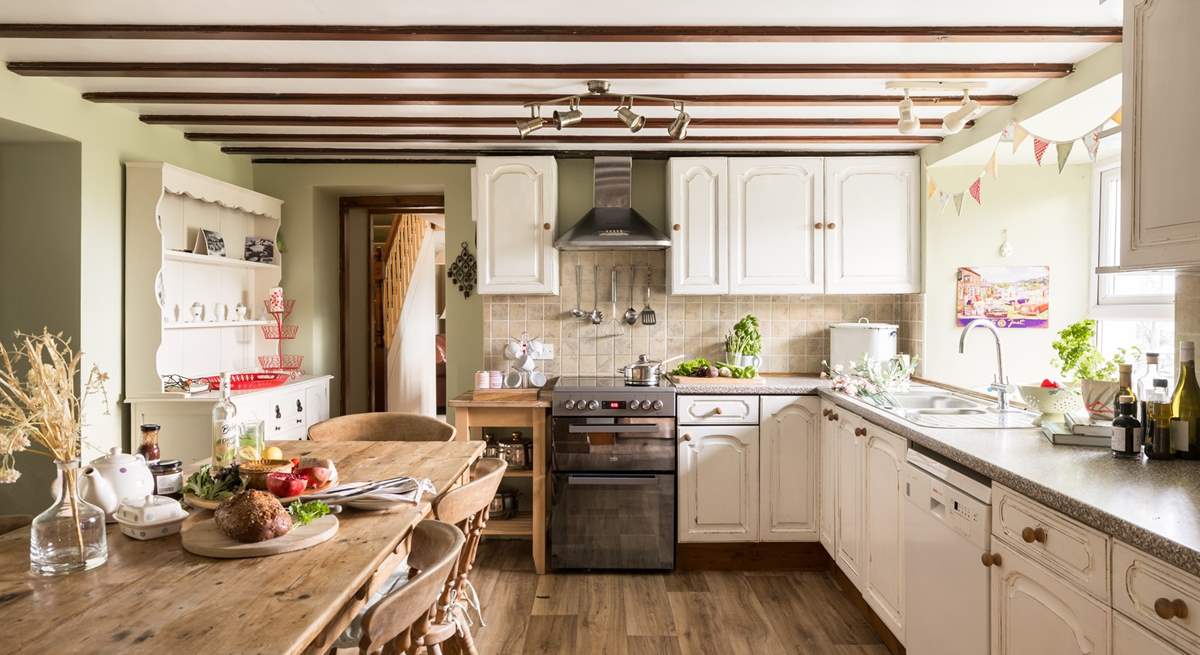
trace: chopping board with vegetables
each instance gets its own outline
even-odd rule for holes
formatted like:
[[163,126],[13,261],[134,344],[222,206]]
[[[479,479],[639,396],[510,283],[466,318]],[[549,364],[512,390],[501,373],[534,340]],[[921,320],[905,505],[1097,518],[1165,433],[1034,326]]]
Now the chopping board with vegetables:
[[261,484],[248,484],[253,478],[242,474],[236,466],[214,475],[207,464],[187,478],[184,488],[184,500],[189,506],[200,509],[215,510],[221,502],[246,488],[264,488],[278,497],[281,503],[290,503],[309,495],[321,492],[337,484],[340,479],[332,460],[321,458],[294,458],[286,471],[267,474]]
[[190,525],[185,524],[181,533],[181,541],[184,549],[194,554],[214,558],[228,559],[261,557],[285,553],[310,548],[330,540],[338,532],[339,522],[336,516],[328,514],[305,525],[295,527],[285,535],[258,542],[248,543],[239,542],[224,533],[217,527],[215,519],[210,518],[196,521]]
[[674,378],[686,379],[688,383],[699,382],[710,382],[715,384],[746,383],[756,384],[762,382],[762,378],[758,377],[757,368],[750,366],[736,366],[722,362],[714,362],[704,358],[697,358],[683,362],[670,371],[669,375]]

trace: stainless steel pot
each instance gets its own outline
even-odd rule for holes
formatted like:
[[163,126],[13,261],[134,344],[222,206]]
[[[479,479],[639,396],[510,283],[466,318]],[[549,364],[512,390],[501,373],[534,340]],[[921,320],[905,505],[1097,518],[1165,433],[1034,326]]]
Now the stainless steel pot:
[[624,377],[624,384],[631,386],[658,386],[663,370],[663,364],[678,359],[683,356],[677,356],[661,361],[650,360],[647,355],[641,354],[635,363],[626,366],[618,370]]

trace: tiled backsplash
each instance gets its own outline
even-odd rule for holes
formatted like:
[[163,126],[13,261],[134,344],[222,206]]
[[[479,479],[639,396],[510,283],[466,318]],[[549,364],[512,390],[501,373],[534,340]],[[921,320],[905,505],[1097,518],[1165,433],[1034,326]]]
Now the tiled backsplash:
[[[508,337],[520,337],[523,331],[555,346],[555,359],[538,363],[548,375],[617,375],[617,369],[645,353],[655,360],[677,355],[723,359],[723,339],[736,321],[750,312],[759,318],[763,341],[763,372],[817,372],[829,355],[829,324],[866,318],[899,324],[898,351],[921,355],[923,295],[913,295],[665,296],[665,251],[617,251],[613,252],[561,252],[561,291],[559,296],[483,296],[485,364],[489,369],[506,370],[510,365],[502,355]],[[582,264],[582,304],[585,311],[593,309],[593,271],[599,266],[599,308],[606,315],[599,326],[569,315],[576,302],[576,264]],[[625,325],[619,318],[631,305],[640,313],[645,304],[646,266],[652,269],[651,305],[657,315],[657,325]],[[616,316],[612,312],[610,271],[618,266]],[[636,267],[637,279],[631,304],[629,282],[630,266]]]

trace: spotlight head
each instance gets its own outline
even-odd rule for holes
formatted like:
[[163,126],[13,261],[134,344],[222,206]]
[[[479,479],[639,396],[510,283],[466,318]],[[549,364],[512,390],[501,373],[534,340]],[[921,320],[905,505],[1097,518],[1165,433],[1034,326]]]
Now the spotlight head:
[[630,105],[622,105],[615,110],[621,122],[629,128],[631,132],[636,133],[644,127],[645,121],[645,117],[634,112]]
[[667,129],[668,135],[675,140],[680,141],[686,139],[687,129],[691,119],[690,115],[686,113],[684,106],[681,103],[678,107],[678,114],[670,124]]
[[566,111],[554,111],[552,115],[552,121],[556,129],[560,130],[564,127],[579,123],[583,118],[582,112],[572,105],[570,109]]
[[945,116],[943,120],[943,127],[947,133],[954,134],[962,130],[966,123],[979,113],[981,106],[978,102],[970,98],[969,92],[964,91],[963,101],[959,108]]
[[525,120],[518,119],[514,122],[522,139],[536,131],[542,129],[546,124],[547,120],[538,116],[535,116]]
[[913,112],[913,103],[910,97],[906,94],[899,104],[899,112],[898,131],[902,134],[911,134],[920,129],[920,122]]

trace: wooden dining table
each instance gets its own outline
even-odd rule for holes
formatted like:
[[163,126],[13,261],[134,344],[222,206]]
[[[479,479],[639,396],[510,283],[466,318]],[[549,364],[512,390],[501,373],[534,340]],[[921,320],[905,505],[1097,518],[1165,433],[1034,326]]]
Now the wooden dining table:
[[[90,571],[58,577],[42,577],[29,572],[29,528],[0,535],[0,625],[4,626],[0,652],[50,654],[96,653],[211,654],[237,653],[275,655],[325,652],[384,579],[406,558],[408,537],[413,527],[429,513],[432,496],[426,495],[422,503],[387,512],[342,511],[338,533],[329,541],[306,550],[252,559],[213,559],[184,552],[178,535],[141,542],[121,534],[115,524],[108,526],[108,562]],[[271,443],[282,448],[286,457],[322,457],[334,460],[342,482],[375,480],[402,475],[430,479],[440,494],[458,483],[484,449],[483,442],[326,442],[292,441]]]

